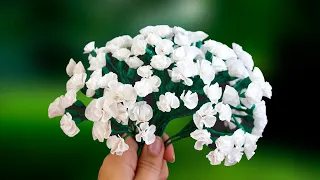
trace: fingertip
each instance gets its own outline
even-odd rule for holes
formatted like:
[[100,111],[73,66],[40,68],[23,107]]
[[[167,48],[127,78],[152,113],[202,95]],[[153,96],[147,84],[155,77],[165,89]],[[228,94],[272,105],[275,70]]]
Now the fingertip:
[[[171,163],[173,163],[175,160],[175,155],[174,148],[172,144],[171,144],[165,148],[164,157],[165,160]],[[168,139],[169,139],[169,137],[165,132],[162,137],[162,138],[164,142]]]

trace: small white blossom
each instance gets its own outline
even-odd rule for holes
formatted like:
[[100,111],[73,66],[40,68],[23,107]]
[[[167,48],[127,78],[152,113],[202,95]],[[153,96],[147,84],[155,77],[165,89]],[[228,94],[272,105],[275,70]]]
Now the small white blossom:
[[148,78],[143,78],[139,81],[135,82],[134,88],[136,91],[137,95],[141,97],[145,97],[149,94],[153,92],[153,88],[151,83],[150,82]]
[[223,95],[222,99],[223,103],[228,104],[229,104],[235,107],[239,105],[240,104],[240,100],[238,92],[232,87],[228,85],[226,85]]
[[130,50],[129,50],[126,48],[122,48],[117,50],[111,55],[116,58],[120,61],[124,61],[125,59],[129,58],[130,54],[131,54]]
[[235,148],[237,147],[233,148],[232,149],[228,155],[226,156],[224,165],[227,166],[231,166],[239,162],[242,158],[243,152],[243,148]]
[[183,83],[188,86],[192,86],[193,82],[191,78],[190,80],[190,77],[193,77],[198,74],[198,66],[192,61],[179,61],[181,62],[177,62],[176,65],[178,67],[174,67],[172,70],[168,70],[168,73],[171,78],[172,81],[175,82],[180,82],[180,80],[183,80]]
[[51,103],[50,104],[48,110],[48,114],[49,118],[53,118],[58,116],[62,116],[64,114],[65,110],[66,109],[62,106],[61,102],[62,96],[61,96],[57,98]]
[[189,89],[185,94],[185,91],[183,91],[180,97],[180,98],[184,103],[185,106],[189,109],[194,109],[198,104],[198,96],[196,92],[192,93]]
[[219,114],[219,119],[222,121],[226,121],[230,122],[232,114],[232,111],[229,105],[227,104],[225,104],[221,102],[217,104],[216,103],[215,109]]
[[232,43],[232,46],[234,51],[237,55],[239,59],[243,62],[244,66],[249,70],[252,71],[254,64],[252,57],[250,54],[243,50],[241,46],[235,43]]
[[136,121],[138,123],[142,122],[146,122],[150,120],[153,116],[153,111],[151,106],[144,101],[141,101],[137,102],[130,108],[128,112],[129,112],[129,117],[132,121]]
[[99,69],[95,71],[94,71],[90,76],[89,80],[86,82],[86,86],[88,87],[86,94],[88,97],[92,97],[95,93],[95,89],[96,90],[100,88],[100,83],[99,85],[100,80],[102,77],[102,71],[103,70]]
[[242,129],[238,129],[233,133],[232,137],[234,141],[235,146],[238,148],[240,148],[244,145],[245,141],[245,133]]
[[128,35],[125,35],[117,37],[106,43],[106,50],[107,52],[111,52],[113,53],[117,50],[121,48],[126,48],[131,46],[132,45],[132,41],[133,41],[131,37]]
[[63,131],[66,135],[70,137],[74,137],[75,135],[79,133],[80,130],[79,129],[76,125],[74,121],[72,120],[72,116],[68,113],[66,113],[66,114],[62,116],[62,118],[60,122],[60,126]]
[[206,130],[200,130],[198,129],[194,131],[195,132],[190,133],[190,135],[194,140],[195,138],[196,142],[194,146],[195,149],[200,151],[201,150],[203,149],[203,145],[209,145],[213,143],[213,141],[211,139],[211,134]]
[[154,68],[158,70],[163,70],[169,67],[170,66],[172,62],[171,58],[168,57],[164,55],[154,55],[151,60],[150,65]]
[[98,86],[102,88],[106,88],[108,87],[110,82],[113,81],[118,81],[118,77],[117,74],[113,73],[114,72],[110,72],[106,74],[103,77],[99,78]]
[[124,141],[124,139],[119,136],[118,138],[116,135],[114,135],[110,136],[107,140],[107,147],[112,150],[109,152],[112,154],[121,155],[126,151],[130,148],[129,147]]
[[204,59],[204,57],[205,57],[203,53],[199,48],[192,46],[182,46],[176,49],[175,49],[171,56],[171,57],[175,62],[182,61],[193,61],[195,59]]
[[168,37],[172,36],[173,30],[172,32],[172,28],[167,25],[157,25],[155,26],[147,26],[139,31],[139,32],[145,36],[146,36],[151,33],[159,36],[162,38]]
[[170,54],[174,51],[173,44],[175,44],[171,41],[167,39],[163,39],[159,42],[158,43],[155,48],[155,51],[157,55],[166,55]]
[[147,35],[146,42],[151,45],[155,46],[162,40],[160,36],[159,36],[155,34],[151,33]]
[[73,71],[76,65],[76,62],[71,58],[66,68],[66,72],[70,78],[73,74]]
[[215,143],[217,148],[218,148],[219,151],[225,155],[228,155],[232,150],[234,146],[234,141],[232,137],[227,135],[223,136],[221,136],[217,139]]
[[61,102],[60,100],[61,105],[63,108],[67,108],[73,105],[76,101],[76,91],[74,90],[69,90],[65,95],[61,97]]
[[112,118],[116,118],[118,115],[118,107],[117,102],[113,99],[110,98],[112,97],[102,97],[104,98],[104,102],[102,108],[103,106],[103,115],[101,119],[101,121],[106,122],[107,122]]
[[92,131],[92,135],[94,140],[97,140],[97,138],[99,142],[103,142],[105,140],[103,139],[108,139],[110,137],[112,129],[111,128],[111,123],[109,120],[108,122],[96,121],[93,126]]
[[235,58],[230,58],[232,59],[227,59],[226,63],[226,67],[227,65],[229,75],[233,77],[237,77],[242,79],[248,77],[249,75],[248,71],[243,64],[242,61],[239,60]]
[[200,77],[206,85],[211,83],[214,80],[215,76],[215,72],[214,68],[209,61],[202,59],[204,60],[199,60],[197,61],[199,70],[199,75]]
[[67,91],[74,90],[77,92],[84,87],[86,78],[87,77],[86,73],[81,73],[83,74],[74,74],[68,81],[66,85],[66,87]]
[[131,53],[136,56],[145,54],[146,50],[147,44],[145,40],[134,40],[132,45],[131,48]]
[[270,82],[265,82],[265,84],[264,82],[262,86],[263,96],[264,96],[270,99],[271,99],[272,95],[272,86],[268,83]]
[[134,88],[131,84],[120,84],[118,87],[118,88],[116,92],[117,98],[115,100],[118,102],[123,102],[125,104],[129,102],[129,103],[131,102],[135,102],[137,98],[137,93]]
[[206,40],[203,45],[202,44],[201,49],[205,54],[208,50],[210,52],[217,57],[226,60],[231,58],[235,58],[237,57],[233,50],[226,45],[216,41],[212,40]]
[[102,98],[98,98],[100,99],[93,99],[88,105],[85,110],[85,116],[87,119],[95,122],[96,121],[100,121],[103,115],[103,109],[104,99]]
[[140,67],[145,63],[137,57],[135,56],[131,57],[130,57],[126,59],[125,60],[126,64],[131,68],[136,69]]
[[245,93],[246,98],[249,104],[254,104],[260,102],[262,100],[263,92],[259,83],[251,82],[253,83],[250,83]]
[[225,157],[224,154],[219,151],[217,147],[214,151],[212,151],[207,155],[206,156],[209,160],[211,165],[220,165],[222,161],[223,161]]
[[259,68],[258,67],[254,67],[253,71],[249,74],[251,75],[249,76],[251,81],[253,82],[264,83],[265,81],[263,74]]
[[215,104],[219,102],[217,101],[221,98],[222,92],[222,88],[218,86],[220,85],[217,83],[216,83],[212,85],[205,85],[203,89],[205,94],[206,94],[206,95],[210,100],[213,104]]
[[137,142],[141,142],[142,138],[144,140],[147,145],[148,145],[152,144],[155,140],[156,137],[155,136],[156,126],[154,125],[149,126],[149,122],[143,122],[145,123],[140,123],[138,127],[139,132],[135,137]]
[[259,136],[253,135],[249,133],[246,133],[245,136],[245,138],[244,151],[248,160],[250,160],[255,153],[254,151],[257,149],[257,145],[256,144],[259,138]]
[[223,71],[226,71],[227,69],[227,67],[224,61],[220,58],[213,56],[212,57],[212,65],[216,73]]
[[118,103],[118,114],[116,118],[117,122],[122,124],[124,125],[128,125],[129,116],[127,110],[127,109],[122,103]]
[[193,120],[195,124],[198,129],[202,129],[203,127],[204,126],[208,128],[210,128],[214,126],[216,122],[216,118],[215,116],[217,112],[213,109],[212,104],[213,103],[209,102],[201,106],[199,110],[193,115]]
[[140,66],[137,70],[137,74],[141,77],[146,78],[151,77],[153,73],[152,68],[150,65],[146,65],[144,66]]
[[90,67],[89,66],[88,70],[93,71],[99,69],[100,69],[106,66],[106,54],[104,53],[100,53],[95,57],[94,57],[90,55],[89,57],[89,61]]
[[157,92],[159,91],[158,87],[159,88],[161,84],[161,80],[158,76],[154,75],[150,77],[149,76],[148,81],[152,88],[152,92]]
[[89,53],[95,49],[95,42],[93,41],[91,42],[89,42],[84,48],[84,54],[85,54]]
[[178,108],[180,106],[180,102],[177,96],[175,96],[175,94],[170,92],[166,92],[164,95],[160,95],[159,99],[160,100],[156,102],[157,105],[159,110],[163,112],[170,112],[172,107],[173,108],[175,109]]

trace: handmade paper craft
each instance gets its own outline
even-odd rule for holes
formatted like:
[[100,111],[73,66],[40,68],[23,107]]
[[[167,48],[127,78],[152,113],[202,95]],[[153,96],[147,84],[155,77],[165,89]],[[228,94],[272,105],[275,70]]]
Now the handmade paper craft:
[[[219,165],[223,161],[226,166],[234,165],[241,160],[243,153],[249,159],[254,155],[257,147],[256,143],[261,136],[267,123],[266,106],[263,97],[271,98],[272,88],[258,67],[254,67],[254,62],[251,55],[245,51],[240,45],[233,43],[231,48],[224,44],[213,40],[205,40],[209,36],[201,31],[192,32],[179,27],[170,27],[166,25],[159,25],[155,26],[148,26],[140,30],[140,34],[134,37],[123,35],[110,40],[102,47],[96,47],[94,42],[88,43],[84,48],[84,54],[88,55],[89,66],[86,70],[81,61],[75,62],[72,58],[66,68],[66,74],[71,77],[66,84],[66,94],[57,98],[49,105],[48,114],[50,118],[61,116],[60,127],[67,136],[73,137],[80,132],[81,122],[86,121],[92,121],[92,132],[93,140],[106,143],[112,154],[121,155],[130,148],[124,140],[131,135],[138,143],[140,152],[144,144],[152,144],[155,140],[155,136],[162,136],[171,121],[185,120],[180,117],[192,116],[192,120],[184,127],[176,130],[176,134],[170,137],[164,144],[167,145],[188,137],[195,139],[194,149],[201,151],[204,145],[213,150],[206,156],[212,165]],[[77,93],[84,93],[91,101],[87,106],[76,98]]]

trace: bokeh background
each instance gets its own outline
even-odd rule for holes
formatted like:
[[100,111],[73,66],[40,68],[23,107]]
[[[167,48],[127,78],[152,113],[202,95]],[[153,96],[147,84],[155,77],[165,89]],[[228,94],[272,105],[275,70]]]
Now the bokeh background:
[[[210,38],[230,45],[234,42],[238,43],[253,56],[255,63],[262,71],[273,87],[273,100],[267,100],[267,112],[269,121],[263,137],[258,143],[256,154],[250,161],[244,159],[233,167],[211,166],[205,156],[210,151],[207,149],[200,152],[193,149],[193,139],[186,139],[175,144],[176,162],[169,165],[170,173],[169,179],[194,179],[283,180],[313,180],[320,179],[319,131],[317,126],[319,119],[318,109],[319,89],[315,87],[319,82],[319,49],[320,31],[319,14],[320,4],[318,0],[313,2],[292,0],[173,0],[156,1],[122,0],[70,0],[66,1],[12,0],[10,1],[1,1],[0,10],[0,168],[0,179],[97,179],[98,170],[104,158],[108,153],[106,145],[92,140],[91,131],[92,123],[86,122],[80,125],[81,132],[75,138],[67,138],[59,128],[59,118],[49,119],[47,115],[48,104],[58,96],[65,93],[65,84],[69,77],[65,73],[65,67],[71,57],[78,61],[86,61],[86,57],[82,53],[85,44],[94,40],[98,46],[103,46],[105,42],[117,36],[127,34],[134,36],[139,30],[147,25],[167,24],[171,26],[180,26],[188,30],[201,30],[209,34]],[[166,133],[172,134],[189,119],[187,118],[171,122]]]

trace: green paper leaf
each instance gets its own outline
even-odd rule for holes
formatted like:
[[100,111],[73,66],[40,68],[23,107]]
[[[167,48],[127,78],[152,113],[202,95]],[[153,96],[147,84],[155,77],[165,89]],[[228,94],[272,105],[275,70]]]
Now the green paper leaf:
[[211,52],[207,51],[205,55],[205,59],[211,62],[212,62],[212,58],[213,54]]

